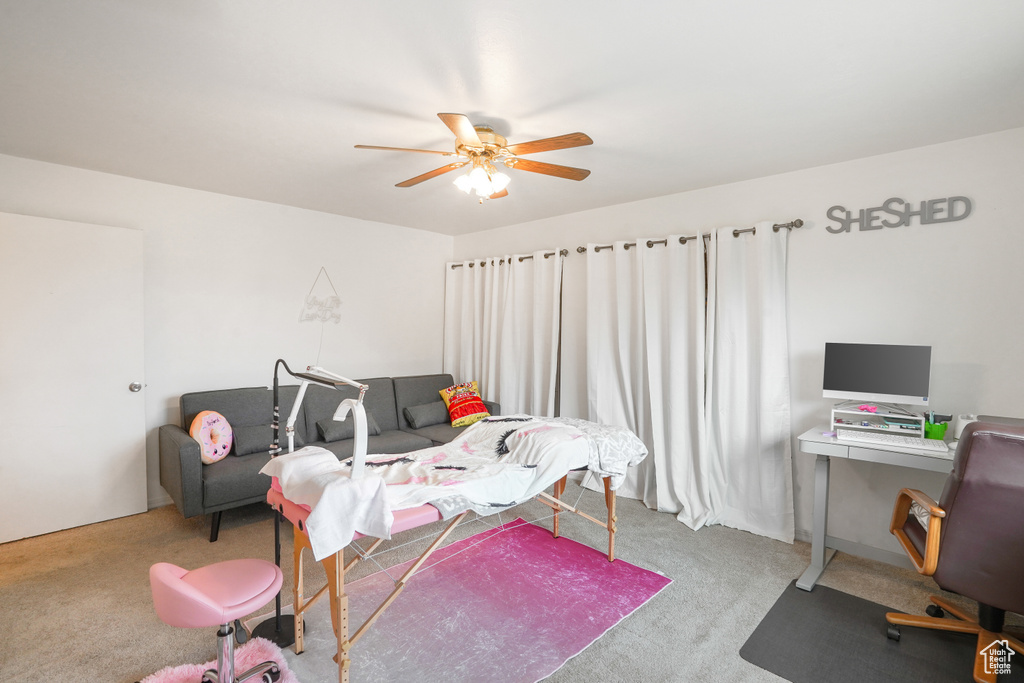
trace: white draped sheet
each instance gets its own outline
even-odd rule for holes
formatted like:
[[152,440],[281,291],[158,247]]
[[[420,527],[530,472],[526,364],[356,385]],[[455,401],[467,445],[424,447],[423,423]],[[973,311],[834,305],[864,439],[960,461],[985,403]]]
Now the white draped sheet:
[[448,444],[412,452],[367,457],[365,476],[351,480],[349,461],[338,463],[334,455],[321,447],[307,447],[291,454],[272,459],[261,472],[278,478],[282,493],[291,501],[311,507],[307,528],[314,554],[318,560],[346,546],[357,532],[389,539],[392,511],[417,507],[426,503],[456,505],[489,515],[533,498],[572,470],[586,468],[613,478],[613,487],[624,478],[627,468],[642,461],[648,452],[642,442],[626,429],[594,424],[586,421],[516,415],[489,418],[478,422]]

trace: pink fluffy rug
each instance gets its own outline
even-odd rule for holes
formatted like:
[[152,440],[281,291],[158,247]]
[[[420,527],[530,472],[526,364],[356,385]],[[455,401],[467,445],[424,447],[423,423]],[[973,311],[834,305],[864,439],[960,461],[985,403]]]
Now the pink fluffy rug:
[[[602,547],[606,537],[597,536],[601,551],[564,537],[555,539],[547,529],[519,519],[440,548],[410,581],[404,592],[352,648],[351,681],[378,683],[478,683],[482,681],[534,683],[548,677],[671,584],[670,578],[619,559],[609,563]],[[284,653],[297,676],[304,681],[337,681],[337,666],[332,659],[337,650],[326,600],[321,600],[308,612],[304,654],[297,656],[288,648]],[[364,622],[395,587],[388,573],[398,578],[410,562],[348,583],[350,629]],[[600,681],[617,679],[614,672]]]
[[[272,642],[262,638],[254,638],[235,649],[235,676],[260,663],[272,660],[278,663],[281,671],[280,683],[299,683],[297,678],[288,668],[280,648]],[[216,660],[203,664],[190,664],[173,667],[167,667],[143,679],[140,683],[198,683],[207,669],[216,668],[217,662]],[[261,679],[250,679],[255,682]]]

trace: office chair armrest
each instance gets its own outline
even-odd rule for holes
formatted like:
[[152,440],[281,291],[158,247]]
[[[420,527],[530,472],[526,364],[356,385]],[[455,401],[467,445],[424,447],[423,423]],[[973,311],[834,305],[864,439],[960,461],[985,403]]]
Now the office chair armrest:
[[[937,566],[942,520],[946,514],[931,497],[918,490],[904,488],[898,493],[889,530],[898,540],[919,573],[929,576],[933,574]],[[904,527],[909,517],[911,506],[915,501],[929,513],[929,520],[925,543],[925,552],[923,557],[905,532]]]

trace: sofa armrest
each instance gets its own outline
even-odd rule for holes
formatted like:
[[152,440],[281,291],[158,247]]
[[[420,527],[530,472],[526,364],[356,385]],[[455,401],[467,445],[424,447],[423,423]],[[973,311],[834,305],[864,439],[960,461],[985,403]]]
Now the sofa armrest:
[[160,477],[160,483],[174,501],[185,518],[204,514],[203,503],[202,465],[199,443],[192,439],[186,431],[177,425],[164,425],[158,429]]
[[486,401],[488,400],[482,400],[489,413],[493,416],[501,416],[500,408],[500,404],[496,402]]

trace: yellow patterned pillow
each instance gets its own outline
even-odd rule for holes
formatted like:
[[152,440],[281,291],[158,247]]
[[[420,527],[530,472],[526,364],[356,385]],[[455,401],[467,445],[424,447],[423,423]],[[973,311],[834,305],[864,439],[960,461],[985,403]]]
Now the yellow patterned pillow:
[[488,412],[479,394],[477,382],[473,381],[456,385],[443,389],[439,392],[447,407],[451,418],[451,423],[453,427],[467,426],[489,416]]

